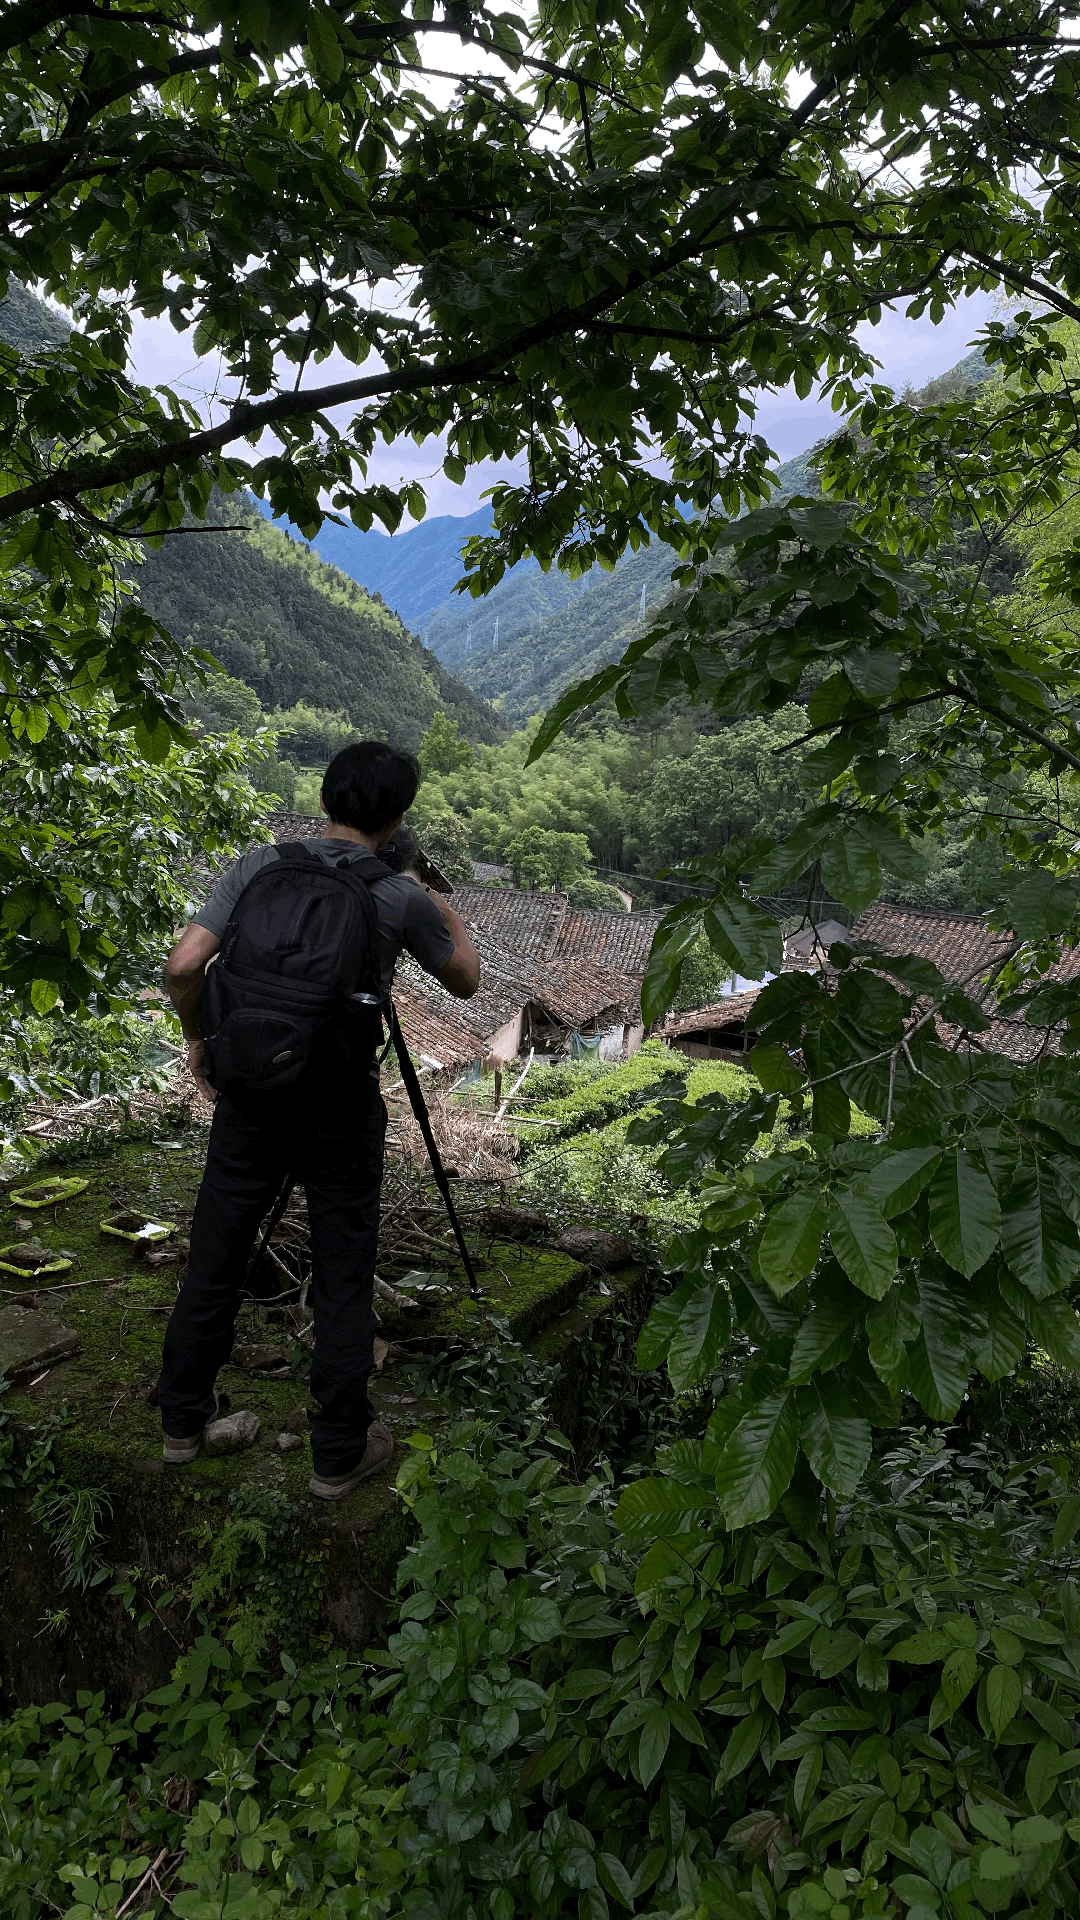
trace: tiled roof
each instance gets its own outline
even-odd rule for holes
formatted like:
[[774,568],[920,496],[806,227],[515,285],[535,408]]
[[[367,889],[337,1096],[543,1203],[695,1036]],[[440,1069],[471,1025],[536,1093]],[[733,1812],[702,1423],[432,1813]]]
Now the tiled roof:
[[[851,939],[870,941],[891,953],[914,953],[933,962],[947,981],[959,984],[992,1017],[989,1028],[966,1043],[981,1051],[1002,1053],[1022,1065],[1045,1051],[1058,1051],[1058,1029],[1030,1025],[1021,1017],[997,1017],[991,969],[1007,955],[1015,941],[1011,932],[990,930],[980,916],[878,903],[866,910],[851,930]],[[1061,980],[1074,977],[1080,970],[1080,949],[1073,949],[1050,971],[1049,979]],[[948,1045],[959,1037],[959,1029],[938,1021],[938,1031]]]
[[451,903],[470,925],[484,928],[505,947],[518,954],[540,958],[551,943],[560,906],[565,907],[565,898],[550,893],[532,892],[519,889],[487,887],[458,882],[455,886]]
[[665,1041],[689,1035],[697,1031],[713,1030],[731,1025],[743,1026],[750,1020],[760,989],[756,988],[728,996],[707,1007],[671,1015],[655,1030],[658,1037]]
[[640,978],[644,974],[653,937],[662,915],[660,910],[632,913],[570,908],[565,894],[459,884],[454,889],[453,904],[470,924],[485,927],[511,950],[543,960],[588,960]]
[[328,824],[324,815],[309,816],[291,812],[280,811],[269,814],[265,817],[276,845],[321,836]]
[[591,958],[603,964],[640,977],[644,976],[654,935],[663,915],[659,909],[628,913],[567,908],[557,928],[553,957]]
[[981,916],[877,903],[866,910],[851,929],[851,940],[871,942],[889,952],[915,954],[932,961],[950,982],[970,981],[976,987],[980,974],[986,972],[1013,946],[1013,937],[1005,932],[990,932]]

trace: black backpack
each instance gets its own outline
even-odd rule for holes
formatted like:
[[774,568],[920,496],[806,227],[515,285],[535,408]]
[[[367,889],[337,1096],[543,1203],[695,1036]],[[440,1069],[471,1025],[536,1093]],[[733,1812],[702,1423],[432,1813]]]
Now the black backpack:
[[295,1087],[298,1081],[311,1088],[369,1067],[382,1037],[383,996],[380,991],[375,946],[376,912],[369,885],[392,871],[373,854],[343,855],[331,864],[299,843],[281,845],[278,857],[259,869],[238,898],[225,931],[219,955],[207,970],[200,1004],[209,1080],[221,1093],[258,1095]]

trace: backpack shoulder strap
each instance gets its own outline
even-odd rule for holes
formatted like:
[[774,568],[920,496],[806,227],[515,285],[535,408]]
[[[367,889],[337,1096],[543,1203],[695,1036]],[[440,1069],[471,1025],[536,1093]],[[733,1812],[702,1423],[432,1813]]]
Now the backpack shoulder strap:
[[361,881],[369,885],[385,877],[393,877],[393,870],[373,854],[365,850],[362,854],[355,856],[341,856],[330,863],[332,871],[340,872],[344,875]]
[[316,867],[322,864],[319,856],[301,842],[287,842],[276,845],[279,863],[284,862],[312,867]]

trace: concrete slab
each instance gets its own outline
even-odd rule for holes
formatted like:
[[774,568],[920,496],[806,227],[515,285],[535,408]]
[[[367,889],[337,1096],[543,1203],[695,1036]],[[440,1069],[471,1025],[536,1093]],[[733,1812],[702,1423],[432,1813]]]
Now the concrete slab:
[[12,1303],[0,1311],[0,1369],[6,1370],[10,1377],[18,1378],[72,1356],[80,1349],[79,1336],[52,1315]]

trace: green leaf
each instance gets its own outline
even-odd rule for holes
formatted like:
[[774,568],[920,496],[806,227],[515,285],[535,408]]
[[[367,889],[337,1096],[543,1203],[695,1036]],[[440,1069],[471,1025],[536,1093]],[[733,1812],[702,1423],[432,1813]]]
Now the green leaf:
[[996,1286],[991,1289],[986,1305],[986,1331],[972,1355],[973,1363],[989,1382],[993,1383],[1012,1372],[1026,1348],[1027,1334],[1024,1323],[1009,1309]]
[[481,1718],[481,1728],[489,1755],[497,1755],[506,1751],[517,1738],[519,1730],[519,1717],[515,1709],[506,1701],[494,1703],[486,1708]]
[[944,1156],[930,1186],[930,1232],[935,1246],[950,1266],[970,1278],[986,1263],[998,1242],[1001,1228],[1001,1219],[998,1198],[988,1177],[962,1147]]
[[909,1350],[910,1385],[921,1405],[935,1419],[951,1420],[955,1415],[966,1391],[970,1370],[967,1349],[968,1328],[965,1322],[964,1291],[951,1279],[925,1271],[918,1278],[921,1324],[920,1337]]
[[813,1094],[811,1129],[813,1133],[834,1140],[842,1139],[850,1132],[851,1110],[849,1098],[838,1079],[827,1079],[814,1087]]
[[1070,1494],[1062,1503],[1055,1521],[1052,1539],[1053,1552],[1057,1553],[1072,1542],[1080,1526],[1080,1496]]
[[799,1327],[791,1354],[789,1377],[793,1385],[805,1384],[816,1372],[832,1370],[850,1356],[857,1328],[866,1311],[863,1299],[846,1287],[834,1294],[821,1299]]
[[759,1042],[749,1053],[748,1064],[765,1092],[791,1093],[805,1084],[806,1075],[795,1062],[786,1048],[778,1045]]
[[669,1715],[663,1707],[655,1707],[651,1711],[642,1726],[639,1738],[635,1769],[636,1775],[643,1786],[648,1786],[658,1773],[666,1754],[670,1740],[671,1722]]
[[335,30],[331,13],[320,8],[310,7],[307,12],[307,26],[308,46],[313,57],[312,66],[317,75],[324,75],[333,85],[340,79],[344,65],[344,54],[342,45]]
[[863,1648],[863,1643],[858,1634],[851,1629],[822,1626],[816,1631],[811,1644],[811,1663],[814,1673],[819,1677],[825,1679],[833,1678],[857,1660]]
[[837,1378],[816,1379],[800,1391],[799,1403],[802,1414],[801,1437],[802,1446],[818,1479],[835,1494],[846,1497],[853,1493],[863,1476],[870,1454],[872,1439],[869,1421],[852,1412],[850,1396]]
[[626,666],[621,662],[610,665],[568,688],[546,713],[534,738],[525,761],[526,768],[536,763],[558,735],[565,723],[575,712],[594,703],[622,681],[626,676]]
[[649,1026],[663,1015],[678,990],[683,962],[700,935],[696,920],[684,919],[677,922],[660,925],[654,939],[641,989],[642,1019]]
[[889,1680],[888,1658],[878,1649],[865,1644],[859,1656],[856,1673],[858,1687],[867,1691],[887,1691]]
[[1050,1357],[1061,1366],[1073,1370],[1080,1369],[1080,1321],[1074,1308],[1063,1297],[1034,1303],[1028,1313],[1028,1324],[1033,1336]]
[[561,1617],[558,1608],[554,1602],[541,1596],[534,1595],[526,1598],[520,1605],[516,1614],[517,1626],[525,1639],[536,1644],[544,1643],[557,1637],[561,1630]]
[[824,1198],[817,1192],[807,1187],[796,1191],[770,1213],[758,1244],[757,1255],[761,1275],[776,1296],[781,1297],[809,1274],[817,1262],[827,1222],[827,1214]]
[[940,1150],[931,1148],[915,1148],[889,1154],[867,1173],[860,1175],[857,1185],[859,1190],[867,1193],[879,1206],[888,1220],[907,1210],[913,1205],[940,1161]]
[[890,1289],[897,1270],[897,1247],[895,1239],[883,1215],[873,1202],[853,1188],[839,1188],[831,1195],[829,1207],[829,1231],[832,1250],[854,1286],[875,1301],[881,1300]]
[[664,1364],[671,1338],[677,1326],[684,1306],[699,1284],[696,1277],[684,1280],[667,1296],[654,1305],[639,1333],[636,1350],[636,1364],[643,1371],[650,1371]]
[[992,1884],[1013,1879],[1020,1870],[1021,1862],[1019,1857],[1006,1849],[995,1845],[988,1845],[979,1855],[976,1870],[979,1878]]
[[712,900],[704,919],[705,932],[714,950],[748,979],[758,979],[767,972],[778,974],[783,967],[783,936],[778,922],[763,912],[742,895],[728,894]]
[[716,1510],[707,1490],[685,1487],[671,1477],[649,1477],[631,1482],[622,1495],[615,1510],[616,1523],[624,1533],[670,1536],[686,1530],[690,1517]]
[[717,1470],[716,1484],[727,1525],[736,1528],[756,1523],[772,1512],[792,1479],[798,1451],[799,1424],[794,1393],[786,1386],[759,1399],[742,1418],[724,1448]]
[[1007,893],[1008,922],[1020,939],[1038,941],[1063,931],[1075,915],[1078,895],[1077,882],[1073,877],[1055,875],[1044,869],[1039,868],[1025,874]]
[[782,1660],[775,1657],[765,1659],[762,1664],[760,1684],[764,1698],[775,1711],[779,1711],[786,1693],[786,1669]]
[[1025,1794],[1036,1815],[1053,1793],[1056,1786],[1060,1751],[1056,1743],[1044,1737],[1038,1741],[1032,1751],[1025,1773]]
[[934,1629],[925,1628],[895,1644],[889,1651],[889,1659],[920,1666],[934,1664],[947,1658],[951,1650],[951,1643],[944,1634]]
[[625,1867],[618,1857],[608,1852],[599,1852],[596,1857],[597,1877],[602,1887],[625,1908],[633,1912],[634,1899],[631,1879]]
[[979,1675],[979,1665],[976,1653],[970,1647],[959,1647],[950,1654],[943,1665],[941,1685],[949,1706],[955,1712],[976,1683]]
[[724,1780],[732,1779],[745,1770],[754,1758],[761,1741],[763,1728],[762,1717],[759,1712],[753,1712],[741,1721],[733,1733],[721,1757],[720,1768],[720,1777]]
[[40,978],[33,981],[31,987],[31,1003],[35,1012],[41,1016],[47,1015],[60,1000],[60,989],[53,981]]
[[676,1324],[671,1334],[667,1360],[669,1375],[675,1391],[681,1393],[707,1379],[730,1341],[731,1329],[731,1305],[726,1287],[718,1279],[698,1283],[683,1304]]
[[897,1286],[892,1288],[882,1301],[867,1312],[866,1325],[870,1363],[880,1378],[888,1383],[905,1358],[907,1344],[917,1338],[920,1328],[919,1313],[914,1303],[905,1296],[904,1290]]
[[838,806],[829,806],[816,809],[800,822],[799,826],[781,843],[767,853],[753,874],[753,888],[756,893],[768,894],[796,879],[819,858],[832,839],[840,814]]
[[1022,1685],[1020,1677],[1013,1667],[995,1663],[987,1675],[985,1695],[986,1709],[992,1732],[999,1736],[1014,1718],[1019,1708],[1022,1696]]
[[796,1815],[801,1819],[815,1792],[821,1775],[823,1763],[823,1750],[820,1743],[816,1743],[803,1754],[796,1771],[793,1789],[793,1798]]
[[840,820],[837,825],[821,857],[822,879],[829,892],[855,913],[861,913],[877,895],[881,884],[881,869],[878,856],[860,823],[848,824]]
[[872,649],[860,647],[843,657],[842,663],[845,674],[855,691],[865,699],[871,701],[884,698],[895,690],[898,685],[902,662],[897,653],[880,648]]
[[1015,1847],[1020,1850],[1051,1845],[1057,1846],[1063,1837],[1063,1828],[1058,1822],[1037,1814],[1017,1822],[1012,1831],[1011,1837]]
[[1049,1169],[1030,1159],[1023,1160],[1006,1190],[1001,1217],[1001,1249],[1011,1270],[1037,1301],[1048,1299],[1071,1281],[1080,1262],[1080,1236],[1064,1210]]

